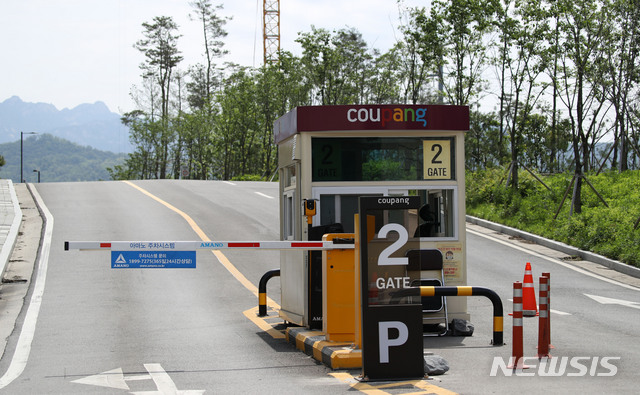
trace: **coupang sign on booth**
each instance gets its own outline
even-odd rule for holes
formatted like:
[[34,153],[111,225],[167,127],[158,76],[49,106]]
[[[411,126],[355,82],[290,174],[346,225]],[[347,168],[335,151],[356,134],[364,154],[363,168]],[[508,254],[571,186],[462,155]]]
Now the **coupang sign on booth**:
[[427,128],[427,107],[396,107],[392,108],[388,107],[361,107],[359,108],[349,108],[346,112],[346,117],[349,122],[376,123],[380,125],[379,129],[384,129],[389,125],[393,123],[399,123],[403,124],[412,123],[416,123],[423,128]]
[[373,130],[460,130],[467,131],[469,126],[469,108],[465,106],[435,105],[338,105],[334,106],[312,106],[296,107],[294,119],[289,120],[297,123],[296,127],[297,131]]
[[274,124],[274,136],[277,143],[299,132],[344,131],[353,130],[406,130],[469,131],[469,107],[465,106],[441,105],[333,105],[331,106],[305,106],[297,107],[277,120]]

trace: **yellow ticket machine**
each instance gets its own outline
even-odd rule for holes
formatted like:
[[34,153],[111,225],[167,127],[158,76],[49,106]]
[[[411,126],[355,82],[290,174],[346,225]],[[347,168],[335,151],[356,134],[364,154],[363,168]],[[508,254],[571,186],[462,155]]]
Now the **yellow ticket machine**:
[[[467,285],[465,219],[464,135],[469,128],[469,109],[465,106],[429,105],[342,105],[297,107],[274,122],[274,135],[278,148],[280,191],[280,240],[320,240],[325,233],[355,233],[354,214],[358,213],[358,200],[360,196],[420,197],[420,209],[391,211],[387,214],[407,217],[389,220],[406,224],[410,229],[408,237],[422,249],[437,249],[442,251],[444,282],[450,286]],[[321,253],[311,254],[301,251],[281,251],[281,318],[292,323],[313,328],[322,328],[322,266]],[[458,318],[469,319],[465,297],[451,297],[447,303],[449,319]]]

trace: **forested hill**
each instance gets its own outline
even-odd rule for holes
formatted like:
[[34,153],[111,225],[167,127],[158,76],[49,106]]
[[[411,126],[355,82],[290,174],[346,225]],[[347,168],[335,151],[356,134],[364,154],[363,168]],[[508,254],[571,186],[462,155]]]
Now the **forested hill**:
[[[123,163],[126,155],[99,150],[86,146],[81,146],[64,139],[47,134],[40,135],[25,135],[23,147],[23,175],[26,182],[37,182],[37,173],[33,170],[39,170],[41,175],[41,182],[84,181],[109,180],[110,176],[106,168]],[[6,164],[0,168],[0,179],[11,179],[15,183],[20,182],[20,141],[0,144],[0,156],[4,157]]]
[[71,109],[65,108],[59,111],[53,104],[24,102],[18,96],[14,96],[0,103],[0,144],[20,140],[21,132],[43,134],[47,133],[80,144],[111,152],[131,152],[132,148],[129,139],[129,129],[121,123],[120,115],[111,111],[103,102],[87,103],[79,105]]

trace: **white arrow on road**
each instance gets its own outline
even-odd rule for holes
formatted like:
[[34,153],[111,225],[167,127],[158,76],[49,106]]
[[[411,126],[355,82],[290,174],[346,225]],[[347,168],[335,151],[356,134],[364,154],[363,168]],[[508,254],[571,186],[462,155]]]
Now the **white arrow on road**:
[[[125,379],[122,368],[117,368],[109,371],[72,381],[74,383],[84,384],[98,386],[120,389],[128,390],[130,389],[125,380],[133,380],[132,376]],[[151,379],[151,375],[145,375],[143,376],[134,376],[138,379]]]
[[205,390],[178,390],[175,384],[160,364],[144,364],[145,367],[149,374],[134,375],[124,375],[122,368],[118,368],[95,375],[72,381],[74,383],[84,384],[112,388],[126,390],[131,390],[126,381],[148,380],[152,379],[156,385],[157,391],[143,391],[133,392],[133,394],[140,395],[199,395],[204,394]]
[[602,304],[616,304],[624,306],[633,308],[640,309],[640,303],[631,301],[624,300],[605,297],[596,295],[584,294],[586,296]]

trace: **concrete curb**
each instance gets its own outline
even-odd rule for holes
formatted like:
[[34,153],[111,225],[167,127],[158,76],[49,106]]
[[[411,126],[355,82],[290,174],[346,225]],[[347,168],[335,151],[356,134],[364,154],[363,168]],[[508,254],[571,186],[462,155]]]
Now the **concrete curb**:
[[289,343],[295,345],[297,349],[312,357],[317,361],[332,369],[353,369],[362,367],[362,350],[354,348],[352,343],[346,342],[338,342],[326,341],[326,337],[324,333],[320,331],[309,330],[303,327],[291,327],[286,329],[286,337]]
[[492,230],[512,236],[519,237],[523,239],[564,253],[573,256],[577,256],[585,260],[602,265],[618,272],[629,275],[636,278],[640,278],[640,269],[630,265],[604,257],[600,255],[573,247],[557,241],[546,239],[536,235],[510,227],[467,215],[466,221]]
[[9,193],[10,194],[13,207],[14,216],[9,231],[0,251],[0,279],[4,278],[4,273],[13,250],[18,234],[22,218],[22,212],[20,208],[18,199],[13,184],[11,180],[7,180]]

